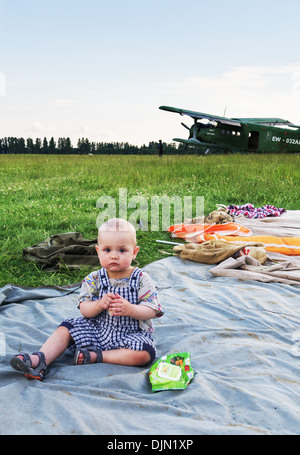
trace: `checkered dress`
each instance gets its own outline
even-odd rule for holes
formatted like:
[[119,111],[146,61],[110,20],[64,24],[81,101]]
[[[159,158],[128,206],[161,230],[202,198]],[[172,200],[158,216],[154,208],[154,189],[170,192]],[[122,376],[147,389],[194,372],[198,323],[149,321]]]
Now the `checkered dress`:
[[[156,349],[150,334],[140,329],[139,325],[139,321],[128,316],[110,316],[107,310],[103,310],[100,314],[92,318],[81,317],[76,319],[72,318],[67,319],[60,324],[67,327],[74,341],[68,348],[74,351],[76,347],[82,347],[91,346],[103,350],[110,350],[122,348],[126,348],[138,351],[147,350],[150,354],[152,360],[156,355]],[[138,287],[141,270],[137,268],[134,270],[128,282],[127,286],[123,287],[111,286],[106,270],[103,268],[98,271],[100,287],[98,295],[93,295],[92,300],[101,299],[107,292],[117,293],[128,301],[133,304],[139,304],[138,297]]]

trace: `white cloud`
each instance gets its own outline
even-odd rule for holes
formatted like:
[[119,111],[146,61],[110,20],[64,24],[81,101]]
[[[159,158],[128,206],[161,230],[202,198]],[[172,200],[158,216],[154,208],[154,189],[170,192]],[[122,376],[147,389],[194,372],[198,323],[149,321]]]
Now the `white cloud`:
[[78,128],[74,129],[73,136],[73,137],[82,138],[82,137],[87,138],[92,142],[110,142],[119,141],[117,140],[115,132],[109,129],[108,129],[93,127],[85,125],[80,125]]
[[51,124],[46,125],[39,122],[32,122],[28,127],[26,130],[26,131],[36,134],[40,136],[42,135],[46,136],[52,133],[54,133],[54,126]]
[[244,66],[234,67],[214,77],[189,77],[179,83],[174,84],[170,87],[174,99],[175,92],[181,103],[180,107],[223,116],[224,108],[227,107],[227,116],[234,117],[261,116],[282,117],[299,124],[300,120],[299,104],[300,96],[300,63],[294,63],[289,65],[269,66]]
[[77,100],[71,99],[57,99],[53,101],[53,103],[54,105],[60,107],[74,107],[78,105],[79,104]]

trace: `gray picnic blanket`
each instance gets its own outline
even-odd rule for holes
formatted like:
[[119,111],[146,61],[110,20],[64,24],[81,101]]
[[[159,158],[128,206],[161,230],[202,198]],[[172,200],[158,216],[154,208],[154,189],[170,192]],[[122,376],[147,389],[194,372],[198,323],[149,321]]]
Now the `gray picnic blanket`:
[[148,374],[150,367],[128,367],[104,364],[74,366],[72,354],[67,351],[51,365],[43,382],[27,379],[8,365],[10,357],[21,350],[29,352],[38,349],[64,318],[80,314],[76,307],[79,287],[29,289],[7,284],[0,291],[0,434],[69,435],[221,435],[246,434],[255,435],[300,434],[300,287],[275,282],[244,281],[230,277],[215,277],[210,273],[211,265],[196,263],[172,256],[148,265],[145,269],[156,283],[165,312],[164,316],[156,320],[154,336],[159,356],[172,353],[189,352],[195,375],[186,389],[152,392]]

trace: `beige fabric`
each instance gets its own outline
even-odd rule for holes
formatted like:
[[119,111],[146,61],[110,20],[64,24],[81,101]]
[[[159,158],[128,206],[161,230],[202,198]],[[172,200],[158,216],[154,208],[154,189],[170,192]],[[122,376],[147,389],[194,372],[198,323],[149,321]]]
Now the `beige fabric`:
[[[292,285],[300,285],[300,258],[288,258],[283,255],[278,255],[274,254],[272,259],[277,261],[276,263],[268,261],[266,264],[262,265],[255,259],[249,256],[238,257],[237,259],[229,258],[218,265],[210,269],[210,273],[217,277],[227,277],[236,278],[240,280],[253,280],[263,282],[274,282]],[[281,259],[284,257],[288,259],[285,260]]]
[[247,254],[247,255],[258,260],[261,264],[265,263],[268,257],[267,254],[265,247],[261,246],[250,246],[249,248],[245,248],[250,251]]
[[201,244],[193,243],[188,243],[180,245],[176,245],[172,250],[183,259],[209,264],[215,264],[225,260],[241,250],[246,246],[250,247],[250,254],[262,263],[268,258],[266,252],[261,243],[252,243],[250,242],[246,245],[244,243],[234,242],[228,242],[221,240],[211,240]]
[[222,224],[230,222],[233,222],[233,218],[228,212],[225,208],[221,207],[217,210],[216,210],[205,216],[200,217],[196,217],[192,219],[187,219],[183,222],[186,224]]

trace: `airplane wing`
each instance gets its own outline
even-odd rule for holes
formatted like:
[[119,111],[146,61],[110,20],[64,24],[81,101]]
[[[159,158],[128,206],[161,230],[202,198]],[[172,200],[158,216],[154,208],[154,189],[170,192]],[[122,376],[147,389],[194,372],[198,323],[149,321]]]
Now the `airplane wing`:
[[201,146],[202,147],[221,148],[214,144],[210,143],[212,142],[204,142],[200,141],[197,139],[189,138],[191,139],[182,139],[178,137],[174,137],[173,140],[174,141],[178,142],[182,142],[183,144],[194,145],[197,147]]
[[196,139],[191,138],[189,139],[173,138],[173,142],[174,141],[182,143],[189,145],[192,145],[198,147],[205,147],[219,149],[225,147],[220,147],[219,145],[211,143],[200,141]]
[[174,138],[173,141],[179,142],[185,144],[189,146],[193,146],[199,148],[206,148],[206,150],[205,154],[216,152],[221,150],[225,151],[229,151],[231,150],[227,147],[222,147],[219,145],[211,143],[203,142],[192,138],[188,139]]
[[279,118],[239,118],[238,120],[243,123],[254,123],[259,125],[263,125],[277,127],[285,127],[294,128],[298,129],[300,126],[292,123],[290,121]]
[[171,112],[177,113],[181,115],[187,115],[194,119],[194,120],[199,119],[205,119],[223,124],[232,125],[232,126],[241,127],[242,123],[240,121],[223,117],[207,114],[188,110],[167,106],[160,106],[159,109]]

